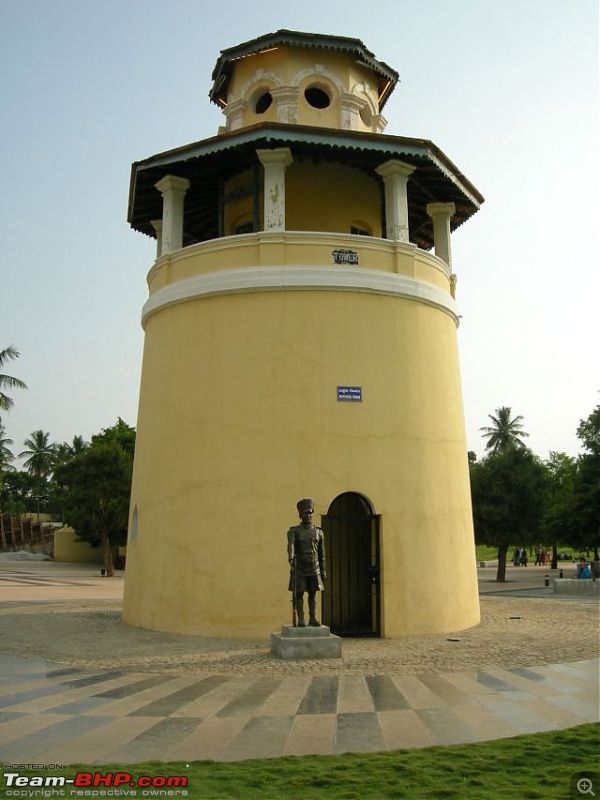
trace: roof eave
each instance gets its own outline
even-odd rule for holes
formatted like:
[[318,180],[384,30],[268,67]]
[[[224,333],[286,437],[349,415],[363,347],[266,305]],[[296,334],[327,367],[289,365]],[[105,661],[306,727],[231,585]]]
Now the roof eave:
[[380,104],[382,109],[399,79],[398,73],[386,63],[376,58],[360,39],[348,37],[309,33],[281,29],[221,51],[212,73],[213,85],[209,94],[210,100],[221,107],[226,101],[227,86],[233,70],[232,62],[278,46],[337,50],[354,54],[356,61],[379,75],[387,86]]
[[200,158],[240,146],[259,139],[274,139],[291,143],[298,142],[367,151],[378,151],[394,156],[394,150],[409,156],[427,158],[454,183],[471,203],[479,209],[485,198],[438,146],[429,140],[352,131],[335,131],[318,127],[270,123],[261,123],[243,129],[225,133],[160,153],[133,164],[130,194],[130,203],[132,198],[135,175],[138,170]]

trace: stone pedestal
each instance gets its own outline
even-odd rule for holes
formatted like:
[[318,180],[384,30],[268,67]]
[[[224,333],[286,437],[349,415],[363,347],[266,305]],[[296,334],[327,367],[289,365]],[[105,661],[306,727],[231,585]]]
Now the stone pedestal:
[[310,659],[341,658],[342,642],[341,638],[331,633],[329,627],[324,625],[317,627],[295,627],[291,625],[284,625],[280,633],[271,633],[270,637],[272,654],[282,659],[291,660]]

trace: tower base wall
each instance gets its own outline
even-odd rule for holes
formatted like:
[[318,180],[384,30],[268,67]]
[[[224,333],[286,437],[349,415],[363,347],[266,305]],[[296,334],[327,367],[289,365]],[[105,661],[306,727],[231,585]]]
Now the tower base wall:
[[[302,289],[227,293],[170,304],[149,316],[146,326],[122,621],[135,626],[178,633],[241,639],[263,639],[291,618],[286,549],[286,528],[298,522],[294,503],[302,496],[314,497],[316,523],[335,497],[350,490],[366,496],[381,520],[381,634],[386,637],[460,630],[480,622],[467,459],[455,324],[451,315],[425,302],[373,292]],[[337,386],[361,387],[362,402],[338,401]]]

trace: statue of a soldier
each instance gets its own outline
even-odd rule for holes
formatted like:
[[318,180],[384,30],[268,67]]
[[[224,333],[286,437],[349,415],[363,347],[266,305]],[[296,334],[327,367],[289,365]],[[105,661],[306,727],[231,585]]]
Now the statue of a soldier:
[[288,559],[291,567],[289,587],[289,591],[293,592],[293,603],[298,627],[305,627],[304,606],[304,592],[308,592],[309,626],[320,626],[320,622],[316,617],[316,592],[324,590],[323,581],[326,577],[325,562],[324,536],[322,529],[312,524],[312,518],[314,511],[314,502],[310,499],[302,499],[297,504],[297,508],[302,524],[290,528],[287,535],[287,545]]

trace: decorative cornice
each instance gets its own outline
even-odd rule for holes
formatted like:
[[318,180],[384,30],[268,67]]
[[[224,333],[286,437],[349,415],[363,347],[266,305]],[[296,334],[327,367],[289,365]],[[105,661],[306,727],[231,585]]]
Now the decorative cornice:
[[313,290],[322,291],[348,291],[379,294],[410,299],[433,307],[449,315],[458,326],[459,316],[455,301],[449,293],[429,283],[407,276],[383,271],[350,267],[317,267],[295,266],[249,267],[221,270],[192,277],[167,286],[154,292],[142,308],[142,324],[143,328],[151,315],[167,307],[192,300],[221,295],[252,292]]

